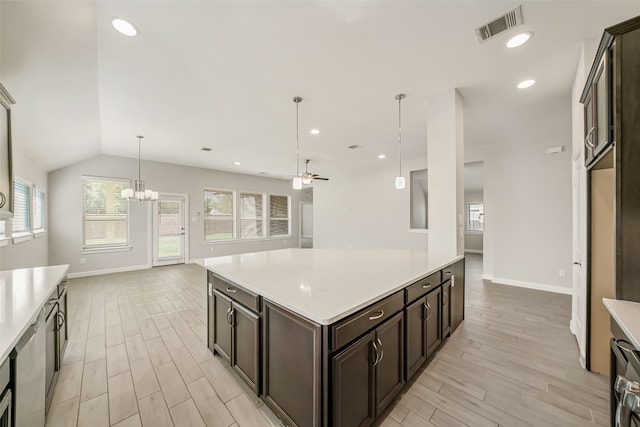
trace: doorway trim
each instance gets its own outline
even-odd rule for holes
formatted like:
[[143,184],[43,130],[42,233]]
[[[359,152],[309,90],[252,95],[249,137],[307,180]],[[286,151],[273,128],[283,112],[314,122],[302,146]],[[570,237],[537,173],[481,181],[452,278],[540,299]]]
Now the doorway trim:
[[[302,231],[303,223],[303,206],[305,205],[309,205],[313,206],[313,202],[309,201],[300,201],[299,204],[299,209],[298,240],[299,240],[298,245],[299,248],[302,248],[303,230]],[[313,246],[314,235],[313,230],[313,224],[312,227],[312,234],[311,238],[312,242],[312,248]]]
[[[184,263],[186,264],[190,262],[189,251],[189,236],[190,232],[189,225],[189,193],[181,193],[159,192],[158,201],[163,197],[161,196],[184,197],[184,203],[183,217],[184,227]],[[151,207],[150,220],[150,248],[150,265],[153,267],[161,266],[165,264],[156,264],[154,253],[155,249],[155,234],[154,227],[156,220],[157,201],[154,201]]]

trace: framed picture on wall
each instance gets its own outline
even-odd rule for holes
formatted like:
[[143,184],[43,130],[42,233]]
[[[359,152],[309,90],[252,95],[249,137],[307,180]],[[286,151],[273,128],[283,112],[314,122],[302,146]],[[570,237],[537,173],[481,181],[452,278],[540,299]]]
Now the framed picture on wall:
[[0,86],[0,219],[8,219],[12,218],[13,207],[12,190],[13,184],[11,138],[11,106],[16,103],[1,83]]

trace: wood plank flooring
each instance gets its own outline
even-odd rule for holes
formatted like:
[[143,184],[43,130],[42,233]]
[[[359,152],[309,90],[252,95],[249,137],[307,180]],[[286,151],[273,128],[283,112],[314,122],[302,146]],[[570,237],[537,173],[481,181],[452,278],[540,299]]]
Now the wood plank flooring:
[[[70,280],[69,289],[69,342],[47,420],[47,427],[72,426],[227,426],[249,427],[282,425],[272,412],[243,385],[229,367],[206,348],[206,295],[204,270],[195,265],[180,265]],[[473,255],[467,257],[467,282],[466,319],[411,385],[394,403],[381,422],[382,426],[564,426],[608,425],[608,408],[607,378],[584,371],[579,365],[577,345],[568,328],[571,300],[568,296],[484,283],[481,279],[481,256]]]

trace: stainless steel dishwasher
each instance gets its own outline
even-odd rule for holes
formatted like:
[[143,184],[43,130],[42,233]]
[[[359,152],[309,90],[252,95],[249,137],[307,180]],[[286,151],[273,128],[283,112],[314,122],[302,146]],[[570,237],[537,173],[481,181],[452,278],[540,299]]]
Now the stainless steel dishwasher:
[[14,406],[15,410],[13,415],[16,426],[25,427],[42,427],[45,423],[45,329],[44,325],[46,304],[20,339],[11,353],[11,357],[15,375],[14,380]]

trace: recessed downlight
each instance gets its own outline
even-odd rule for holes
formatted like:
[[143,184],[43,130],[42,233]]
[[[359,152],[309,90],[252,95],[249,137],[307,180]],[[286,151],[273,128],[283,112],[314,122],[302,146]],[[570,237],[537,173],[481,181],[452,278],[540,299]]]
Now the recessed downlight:
[[386,155],[384,154],[379,154],[378,157],[380,159],[385,159],[386,157]]
[[317,135],[321,132],[317,129],[313,129],[309,132],[314,135]]
[[524,44],[525,43],[532,37],[533,33],[529,32],[524,32],[526,33],[521,33],[516,35],[509,39],[509,40],[506,45],[509,48],[513,48],[518,47]]
[[136,36],[138,32],[135,26],[131,23],[123,19],[119,18],[112,19],[112,26],[119,32],[124,35],[131,37]]
[[239,166],[241,163],[239,161],[235,161],[234,164],[234,165]]
[[518,89],[524,89],[528,88],[532,86],[536,83],[535,80],[528,79],[530,80],[525,80],[519,83],[517,86]]

